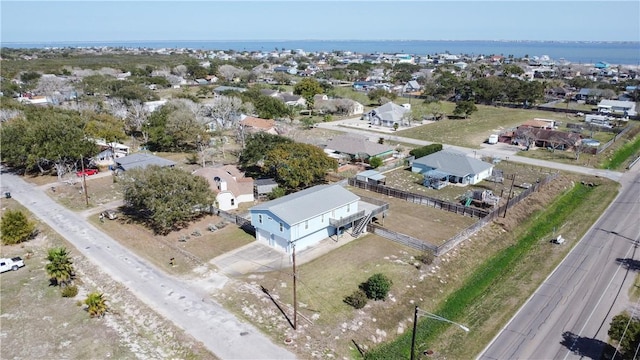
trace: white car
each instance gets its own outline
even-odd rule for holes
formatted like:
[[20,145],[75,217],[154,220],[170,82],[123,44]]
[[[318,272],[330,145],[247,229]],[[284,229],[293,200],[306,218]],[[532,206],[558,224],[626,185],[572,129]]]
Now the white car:
[[0,273],[5,272],[10,270],[15,271],[19,269],[20,267],[24,267],[25,265],[23,260],[19,257],[14,257],[12,258],[4,258],[0,259]]

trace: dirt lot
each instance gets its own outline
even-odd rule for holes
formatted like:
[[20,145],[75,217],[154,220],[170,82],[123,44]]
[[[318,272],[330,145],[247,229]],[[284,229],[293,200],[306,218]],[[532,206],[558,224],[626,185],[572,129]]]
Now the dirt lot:
[[463,216],[426,206],[412,203],[399,199],[372,192],[357,188],[349,187],[348,190],[359,195],[375,198],[389,203],[390,207],[388,213],[384,219],[379,218],[377,223],[391,230],[417,238],[434,245],[441,245],[457,233],[470,226],[478,220],[467,216]]
[[[115,282],[99,270],[44,224],[38,224],[40,232],[36,238],[20,245],[4,246],[0,248],[2,256],[23,256],[26,267],[0,275],[1,302],[0,359],[161,359],[165,358],[184,359],[215,359],[215,357],[194,340],[142,303],[120,284]],[[50,286],[45,270],[47,249],[56,246],[66,246],[70,251],[76,271],[75,283],[79,288],[79,294],[74,298],[62,298],[59,288]],[[105,293],[110,310],[103,319],[91,319],[80,303],[91,290]],[[24,209],[13,200],[1,199],[0,206],[3,211],[7,209]]]

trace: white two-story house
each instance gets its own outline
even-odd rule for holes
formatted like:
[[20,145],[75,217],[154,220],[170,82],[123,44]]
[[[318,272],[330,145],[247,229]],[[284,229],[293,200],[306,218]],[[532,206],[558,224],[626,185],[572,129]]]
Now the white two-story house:
[[358,208],[360,197],[352,193],[341,186],[337,185],[318,185],[250,208],[251,222],[256,232],[256,239],[277,249],[290,253],[294,245],[299,250],[314,245],[320,241],[334,235],[339,235],[343,229],[351,227],[358,221],[365,217],[365,211]]

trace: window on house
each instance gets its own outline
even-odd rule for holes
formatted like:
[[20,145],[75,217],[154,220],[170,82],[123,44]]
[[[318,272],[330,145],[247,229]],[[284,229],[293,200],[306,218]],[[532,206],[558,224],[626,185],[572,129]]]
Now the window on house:
[[235,199],[231,199],[230,202],[231,200],[231,205],[234,206],[235,204]]
[[324,220],[324,214],[322,214],[321,217],[321,221],[323,224]]
[[281,233],[283,230],[283,223],[281,222],[279,223],[280,229]]
[[263,223],[263,221],[262,214],[260,214],[259,213],[258,218],[259,223]]
[[346,211],[349,212],[350,210],[350,204],[347,204],[347,208]]
[[309,226],[308,221],[307,219],[305,222],[305,229],[308,229]]

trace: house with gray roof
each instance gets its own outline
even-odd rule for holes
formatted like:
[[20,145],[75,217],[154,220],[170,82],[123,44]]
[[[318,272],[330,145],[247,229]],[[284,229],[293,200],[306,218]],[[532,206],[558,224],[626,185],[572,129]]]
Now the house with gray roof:
[[363,119],[369,121],[373,125],[377,125],[389,127],[393,127],[396,124],[401,125],[406,122],[406,116],[410,113],[410,109],[404,106],[398,105],[392,102],[389,102],[381,106],[372,110],[364,115],[363,114]]
[[371,157],[377,157],[384,159],[393,155],[395,149],[391,146],[377,143],[377,142],[370,141],[365,137],[352,134],[336,136],[328,140],[324,147],[324,152],[330,155],[333,154],[345,155],[352,160],[354,159],[365,160]]
[[344,229],[356,227],[361,224],[367,225],[363,221],[369,222],[378,207],[361,201],[359,197],[338,184],[332,185],[319,185],[260,204],[249,209],[252,225],[255,229],[257,240],[279,250],[289,253],[294,245],[298,250],[312,246],[324,239],[334,236],[338,236]]
[[173,167],[176,163],[170,160],[166,159],[147,153],[137,153],[118,158],[115,160],[116,164],[116,168],[123,171],[127,171],[132,169],[139,168],[143,169],[149,166],[153,165],[163,167]]
[[467,185],[472,184],[476,184],[492,175],[494,165],[470,157],[463,153],[452,150],[443,150],[438,152],[422,157],[413,161],[411,168],[412,172],[423,174],[425,177],[425,184],[434,179],[450,183]]

